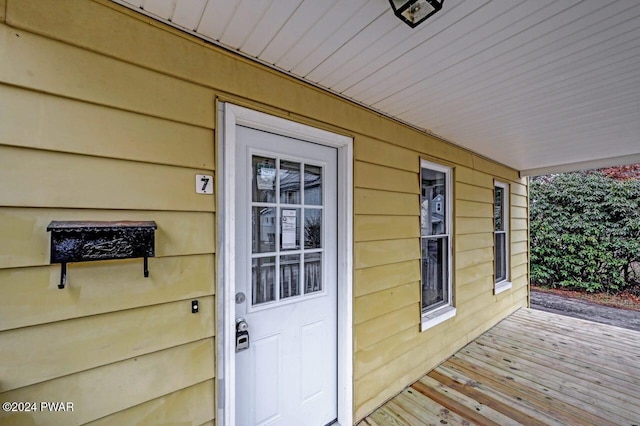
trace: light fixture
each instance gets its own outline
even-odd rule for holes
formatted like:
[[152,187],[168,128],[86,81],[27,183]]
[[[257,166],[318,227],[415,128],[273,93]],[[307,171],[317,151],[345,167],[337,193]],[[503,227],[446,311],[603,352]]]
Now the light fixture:
[[445,0],[389,0],[395,15],[412,28],[414,28],[422,22],[440,10]]

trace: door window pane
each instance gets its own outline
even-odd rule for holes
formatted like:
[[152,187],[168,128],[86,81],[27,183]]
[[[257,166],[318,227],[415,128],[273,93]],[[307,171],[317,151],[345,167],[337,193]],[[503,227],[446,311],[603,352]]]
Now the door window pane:
[[422,309],[432,309],[440,305],[447,304],[449,300],[448,273],[448,237],[440,237],[436,238],[428,238],[422,239]]
[[281,222],[280,241],[282,250],[295,250],[300,249],[300,209],[295,209],[281,208]]
[[280,299],[282,299],[294,296],[300,295],[300,284],[299,280],[300,276],[300,255],[286,255],[280,257]]
[[322,275],[323,215],[323,171],[322,167],[270,156],[252,155],[252,193],[251,197],[252,231],[252,304],[257,305],[323,291]]
[[305,247],[306,249],[315,248],[319,248],[323,245],[321,244],[322,228],[322,210],[318,209],[310,209],[306,208],[304,213],[305,217],[304,229]]
[[305,294],[318,292],[323,290],[322,279],[322,253],[307,253],[304,257],[304,264]]
[[275,287],[275,256],[268,257],[256,258],[252,259],[252,304],[255,305],[276,300]]
[[276,200],[276,163],[275,159],[254,155],[252,158],[252,169],[253,173],[252,180],[252,200],[255,202],[265,202],[274,203]]
[[269,207],[252,207],[252,253],[275,252],[276,221],[275,208]]
[[280,203],[285,204],[300,204],[300,163],[281,160],[280,163]]
[[322,205],[322,167],[310,165],[305,165],[304,180],[304,205]]

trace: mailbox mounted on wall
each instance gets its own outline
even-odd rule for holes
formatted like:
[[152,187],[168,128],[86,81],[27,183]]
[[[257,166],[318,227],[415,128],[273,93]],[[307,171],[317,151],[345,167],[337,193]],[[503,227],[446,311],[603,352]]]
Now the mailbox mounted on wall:
[[155,257],[155,231],[158,225],[153,221],[52,221],[46,229],[52,233],[50,263],[61,263],[62,268],[59,289],[64,288],[66,283],[66,264],[70,262],[78,262],[119,259],[144,258],[144,276],[149,277],[148,264],[148,257]]

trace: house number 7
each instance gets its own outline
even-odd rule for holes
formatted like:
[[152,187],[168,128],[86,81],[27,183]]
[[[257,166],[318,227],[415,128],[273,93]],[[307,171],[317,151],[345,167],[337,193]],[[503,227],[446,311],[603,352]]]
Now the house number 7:
[[204,176],[200,178],[200,181],[204,183],[203,184],[201,190],[201,191],[205,191],[207,187],[210,180],[210,178],[205,176]]
[[209,175],[203,175],[197,174],[195,180],[195,187],[196,193],[201,194],[213,194],[213,177]]

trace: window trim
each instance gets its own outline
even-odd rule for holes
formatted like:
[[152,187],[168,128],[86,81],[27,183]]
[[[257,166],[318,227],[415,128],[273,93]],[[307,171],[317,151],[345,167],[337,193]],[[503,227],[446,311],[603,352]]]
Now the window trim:
[[[421,159],[420,164],[420,177],[419,179],[420,191],[419,201],[420,205],[420,258],[421,266],[420,289],[421,325],[421,331],[424,331],[453,317],[456,315],[456,309],[454,305],[453,288],[453,190],[453,168]],[[437,236],[447,236],[447,274],[448,298],[447,302],[428,311],[422,311],[422,287],[423,283],[422,270],[422,240],[430,237],[422,236],[422,169],[428,169],[445,174],[445,192],[446,198],[444,202],[445,212],[445,233]]]
[[[509,183],[503,182],[498,180],[494,180],[494,196],[493,200],[494,208],[494,221],[495,219],[495,188],[498,187],[503,189],[503,231],[496,231],[494,225],[494,232],[493,230],[494,240],[494,294],[496,295],[512,288],[512,283],[510,280],[510,257],[511,253],[510,246],[510,187]],[[505,267],[505,279],[496,282],[496,272],[497,252],[495,244],[495,237],[498,232],[505,233],[505,257],[504,261]]]

